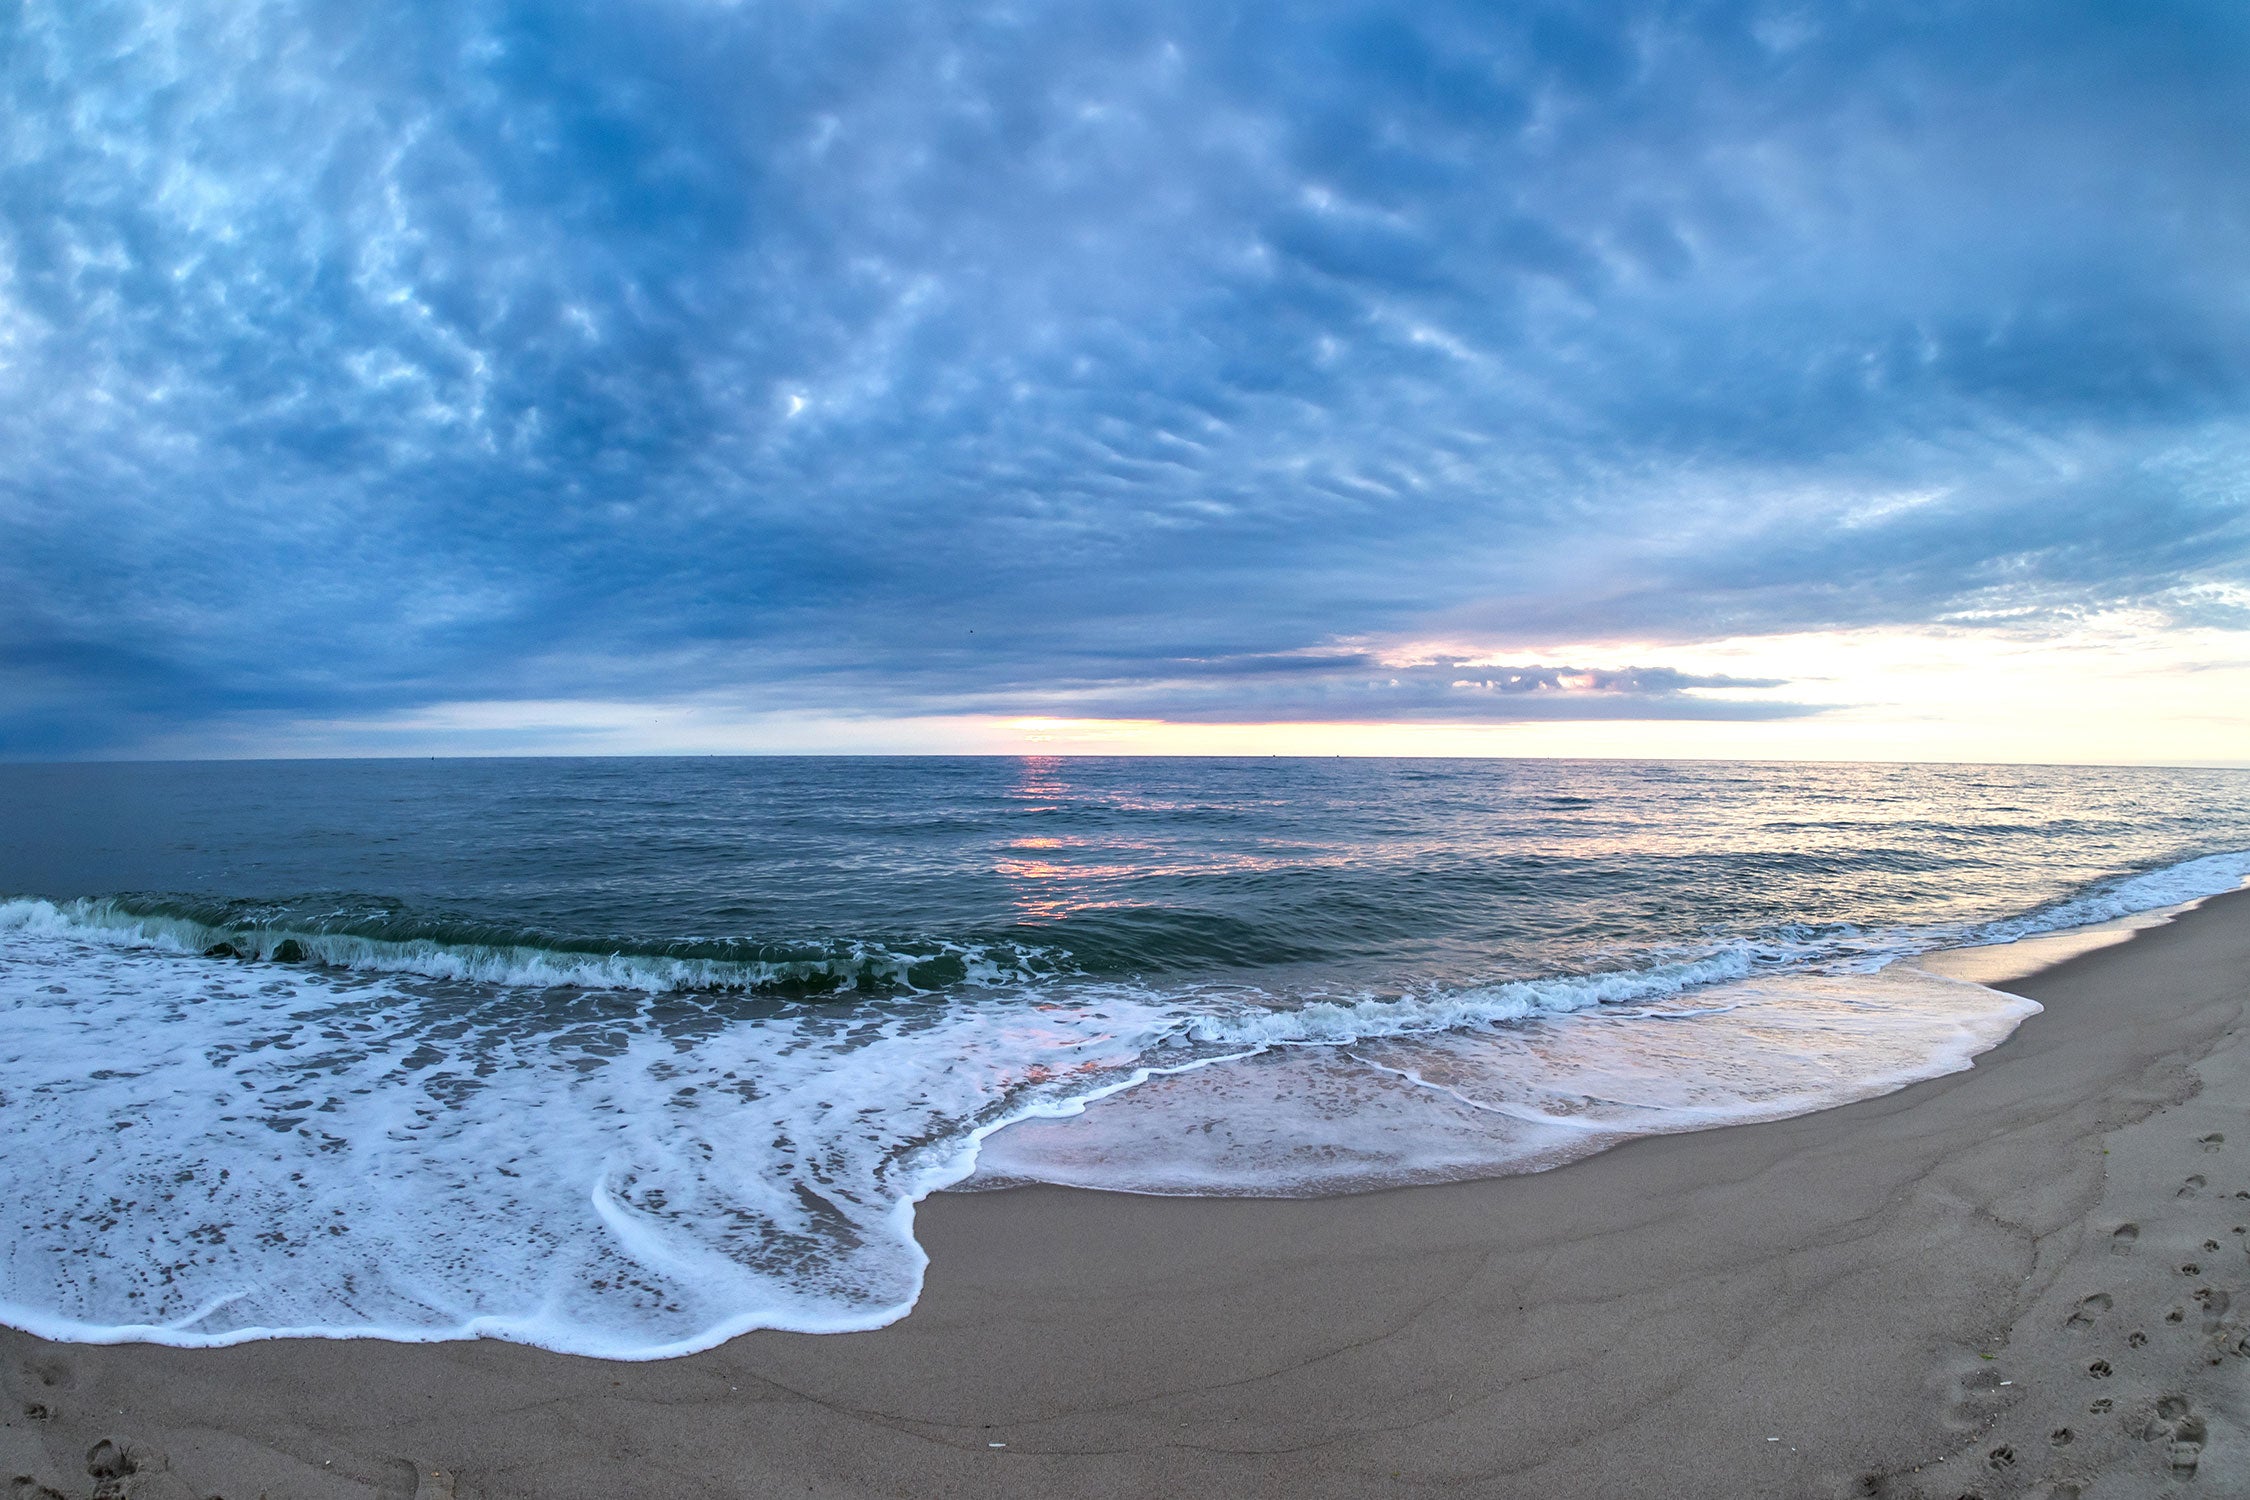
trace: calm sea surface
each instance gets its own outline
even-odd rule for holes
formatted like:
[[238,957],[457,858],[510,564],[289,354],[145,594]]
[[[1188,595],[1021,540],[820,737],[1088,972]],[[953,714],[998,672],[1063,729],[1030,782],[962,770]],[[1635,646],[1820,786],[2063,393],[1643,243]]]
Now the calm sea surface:
[[2030,768],[1239,759],[651,759],[0,767],[0,1193],[0,1319],[50,1335],[212,1343],[279,1332],[508,1337],[623,1358],[685,1351],[750,1327],[861,1328],[901,1315],[921,1284],[911,1204],[935,1188],[1033,1179],[1162,1192],[1304,1193],[1539,1168],[1633,1135],[1804,1111],[1966,1065],[2032,1011],[2030,1003],[1895,962],[1930,947],[2074,926],[2234,887],[2250,870],[2250,773]]

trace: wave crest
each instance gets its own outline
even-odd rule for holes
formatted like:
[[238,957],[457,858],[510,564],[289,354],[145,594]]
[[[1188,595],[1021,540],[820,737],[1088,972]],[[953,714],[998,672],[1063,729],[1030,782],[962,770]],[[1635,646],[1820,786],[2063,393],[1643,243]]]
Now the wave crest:
[[840,992],[923,993],[961,985],[990,987],[1027,982],[1068,970],[1056,953],[1027,944],[962,942],[935,938],[902,941],[822,940],[799,943],[697,942],[639,945],[546,942],[395,918],[383,923],[231,920],[221,913],[106,897],[54,901],[24,897],[0,902],[0,931],[23,931],[194,954],[287,963],[306,962],[353,970],[516,988],[564,987],[649,993],[742,992],[800,998]]

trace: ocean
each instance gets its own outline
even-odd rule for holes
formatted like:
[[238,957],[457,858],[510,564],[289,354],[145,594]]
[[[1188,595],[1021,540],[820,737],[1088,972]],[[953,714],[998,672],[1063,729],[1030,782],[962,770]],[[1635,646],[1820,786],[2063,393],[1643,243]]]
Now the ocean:
[[2038,1009],[2028,1000],[1918,967],[1916,954],[2104,922],[2234,888],[2250,876],[2250,772],[2175,770],[1434,760],[705,758],[0,766],[0,1321],[54,1338],[208,1345],[276,1335],[510,1339],[615,1359],[678,1355],[757,1327],[840,1332],[904,1316],[922,1285],[913,1206],[930,1192],[1040,1182],[1153,1193],[1313,1195],[1544,1169],[1637,1136],[1803,1113],[1965,1067]]

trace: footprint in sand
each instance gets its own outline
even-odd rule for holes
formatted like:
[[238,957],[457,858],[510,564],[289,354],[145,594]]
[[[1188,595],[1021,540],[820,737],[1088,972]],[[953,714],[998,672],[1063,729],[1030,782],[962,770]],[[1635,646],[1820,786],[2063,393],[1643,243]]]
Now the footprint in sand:
[[2166,1314],[2165,1322],[2172,1324],[2178,1324],[2184,1322],[2185,1316],[2185,1308],[2175,1307]]
[[2166,1445],[2166,1459],[2176,1477],[2191,1477],[2196,1473],[2207,1436],[2206,1425],[2186,1398],[2174,1395],[2161,1398],[2150,1412],[2128,1426],[2129,1434],[2145,1441],[2163,1441]]
[[1990,1451],[1987,1457],[1987,1466],[1994,1471],[2000,1471],[2013,1467],[2016,1462],[2016,1454],[2011,1446],[2002,1445]]
[[85,1468],[89,1476],[106,1483],[97,1486],[97,1496],[107,1494],[116,1488],[116,1481],[167,1469],[170,1461],[162,1452],[137,1442],[121,1442],[104,1436],[87,1451]]
[[448,1471],[420,1462],[399,1459],[386,1461],[392,1475],[381,1491],[382,1500],[458,1500],[459,1494],[453,1475]]
[[2220,1150],[2225,1140],[2223,1133],[2214,1132],[2200,1138],[2199,1143],[2205,1152],[2215,1152]]
[[2113,1253],[2122,1255],[2131,1253],[2140,1233],[2138,1224],[2128,1222],[2119,1226],[2113,1233],[2111,1246]]
[[9,1490],[10,1500],[68,1500],[61,1493],[27,1476],[13,1477]]
[[69,1389],[74,1383],[74,1375],[70,1366],[61,1360],[26,1364],[23,1368],[25,1376],[43,1387],[51,1389]]
[[2066,1426],[2055,1429],[2050,1434],[2050,1444],[2057,1447],[2067,1446],[2074,1441],[2074,1434],[2070,1428]]
[[2207,1184],[2207,1179],[2198,1173],[2185,1179],[2176,1196],[2183,1199],[2196,1197]]
[[2066,1329],[2084,1329],[2092,1326],[2099,1316],[2112,1307],[2112,1299],[2108,1294],[2096,1293],[2080,1299],[2065,1322]]
[[2090,1377],[2098,1379],[2109,1379],[2113,1373],[2111,1365],[2105,1360],[2095,1360],[2088,1365],[2087,1369]]
[[2113,1408],[2115,1402],[2108,1398],[2100,1398],[2091,1403],[2089,1407],[2089,1413],[2095,1415],[2105,1414]]
[[2127,1340],[2128,1346],[2132,1348],[2139,1348],[2145,1346],[2147,1342],[2147,1335],[2143,1332],[2137,1330],[2130,1334]]
[[1959,1375],[1953,1387],[1953,1397],[1947,1412],[1947,1421],[1958,1430],[1980,1429],[1988,1425],[2008,1400],[1997,1371],[1988,1365]]

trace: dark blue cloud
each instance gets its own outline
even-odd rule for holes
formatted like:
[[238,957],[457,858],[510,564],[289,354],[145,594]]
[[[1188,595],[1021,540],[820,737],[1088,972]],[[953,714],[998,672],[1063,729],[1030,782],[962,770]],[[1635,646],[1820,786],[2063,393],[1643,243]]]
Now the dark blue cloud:
[[[2208,612],[2206,585],[2250,578],[2250,511],[2239,483],[2250,382],[2250,15],[2234,4],[1925,6],[1182,4],[729,6],[698,0],[572,5],[32,4],[0,18],[0,743],[19,753],[98,748],[244,710],[354,718],[461,698],[736,694],[743,706],[904,714],[1054,703],[1191,718],[1524,713],[1500,692],[1480,711],[1433,677],[1393,700],[1352,688],[1349,663],[1316,672],[1185,667],[1415,638],[1690,640],[1716,633],[2002,615],[2022,625],[2119,603]],[[1705,714],[1719,702],[1682,683],[1554,695],[1555,712]]]

